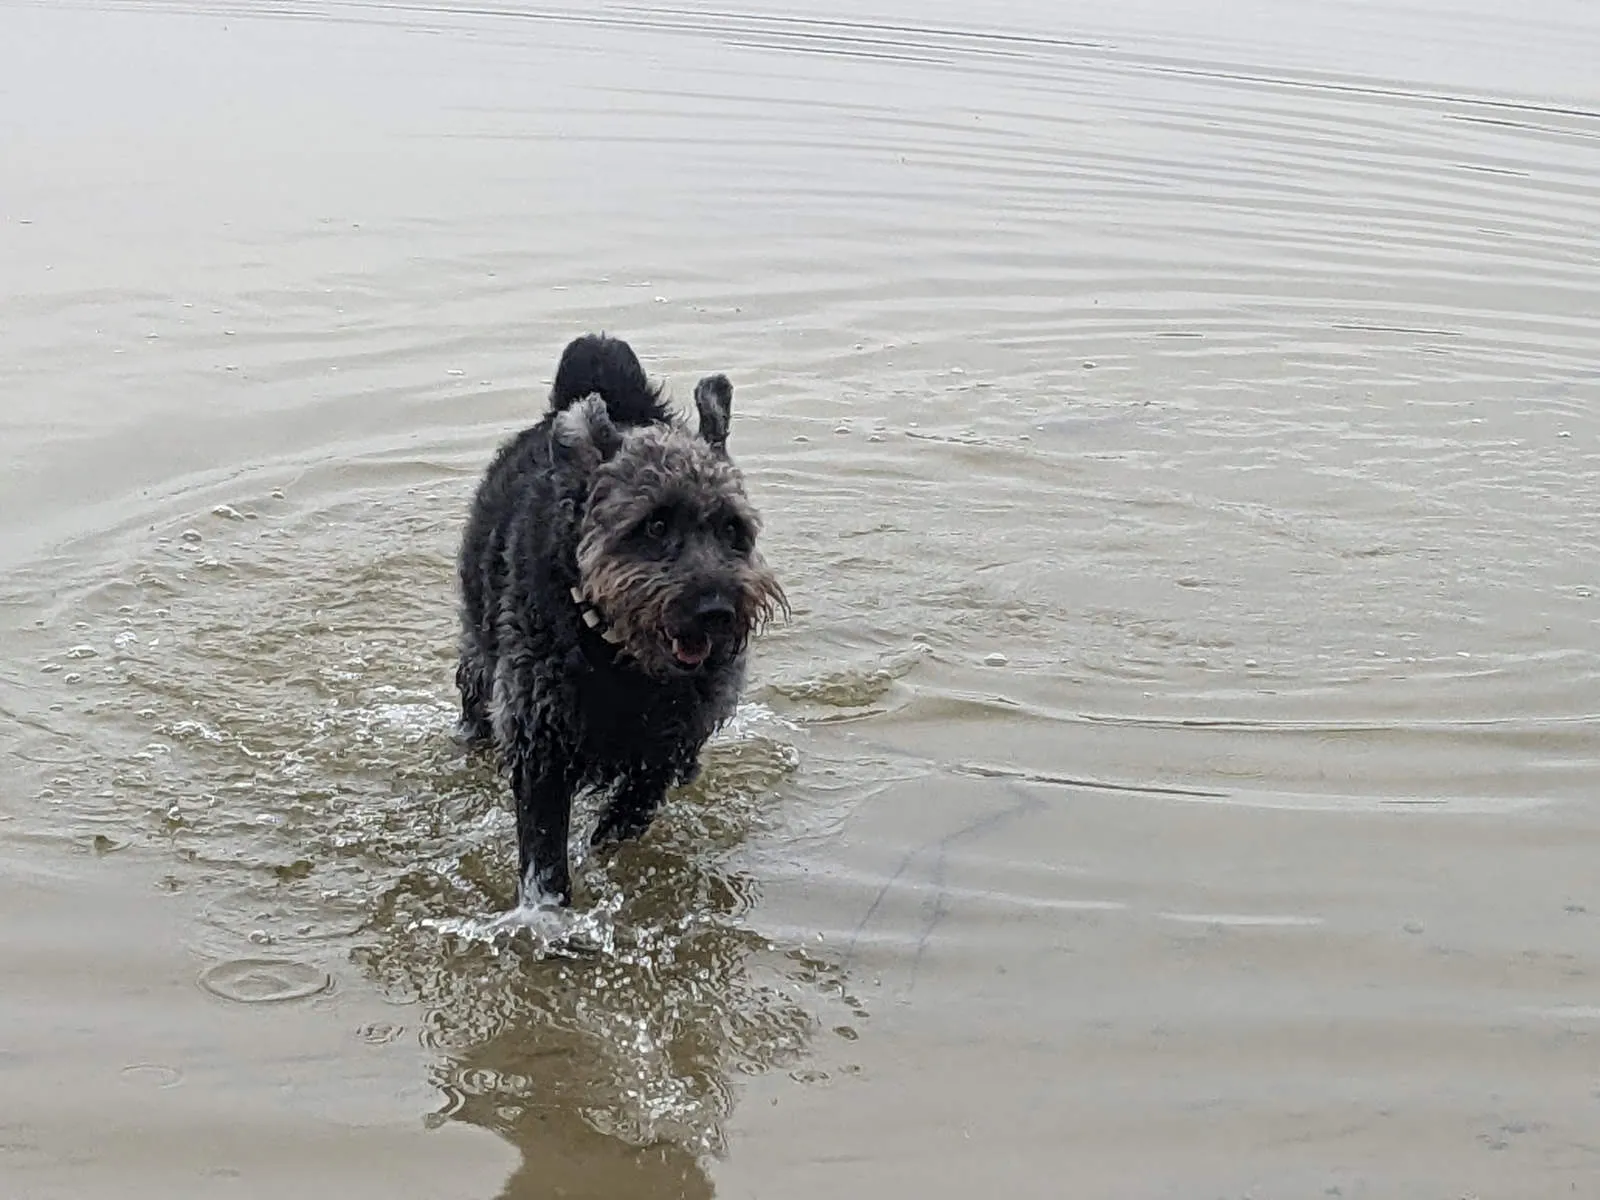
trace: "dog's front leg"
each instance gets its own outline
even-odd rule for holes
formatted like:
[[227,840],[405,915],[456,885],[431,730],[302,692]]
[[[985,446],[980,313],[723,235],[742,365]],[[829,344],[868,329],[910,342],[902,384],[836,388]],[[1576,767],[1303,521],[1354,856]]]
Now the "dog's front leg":
[[527,906],[552,898],[562,906],[571,906],[572,890],[567,851],[571,805],[575,781],[562,756],[531,751],[518,755],[510,773],[516,813],[519,860],[519,900]]
[[617,843],[641,836],[647,830],[662,802],[674,775],[672,767],[641,767],[634,768],[624,775],[603,811],[590,843],[597,846]]

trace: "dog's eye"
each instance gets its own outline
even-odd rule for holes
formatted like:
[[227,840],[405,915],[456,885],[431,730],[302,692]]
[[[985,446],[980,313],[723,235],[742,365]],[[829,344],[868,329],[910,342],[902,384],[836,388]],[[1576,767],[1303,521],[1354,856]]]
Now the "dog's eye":
[[646,536],[653,540],[660,540],[665,538],[669,528],[668,522],[664,516],[654,516],[645,524],[644,531]]
[[740,554],[745,554],[750,548],[750,528],[737,517],[731,517],[722,524],[722,540]]

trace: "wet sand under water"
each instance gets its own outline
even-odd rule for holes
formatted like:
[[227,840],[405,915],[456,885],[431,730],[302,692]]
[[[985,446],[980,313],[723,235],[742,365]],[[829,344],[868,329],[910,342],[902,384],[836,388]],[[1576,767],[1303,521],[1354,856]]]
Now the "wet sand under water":
[[[180,3],[0,4],[0,915],[0,1194],[11,1197],[802,1197],[1518,1197],[1600,1196],[1599,562],[1600,414],[1593,279],[1600,250],[1600,21],[1586,4],[1254,5],[1226,21],[1169,4],[846,9]],[[797,612],[759,644],[746,705],[645,841],[577,870],[584,955],[486,932],[511,901],[511,821],[491,765],[453,745],[451,561],[465,499],[497,441],[533,416],[562,343],[595,327],[626,335],[682,401],[699,373],[726,370],[736,385],[733,441]]]

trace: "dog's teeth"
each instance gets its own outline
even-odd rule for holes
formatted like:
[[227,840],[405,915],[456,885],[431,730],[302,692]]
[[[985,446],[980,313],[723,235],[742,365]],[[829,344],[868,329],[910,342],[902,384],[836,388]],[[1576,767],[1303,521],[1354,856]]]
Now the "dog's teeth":
[[581,590],[575,586],[569,589],[570,595],[573,601],[580,604],[583,602],[583,596]]
[[588,627],[592,629],[596,627],[600,624],[600,618],[598,614],[592,610],[585,610],[582,615],[583,620]]
[[602,639],[606,642],[613,645],[620,644],[623,638],[615,630],[607,629],[601,633]]

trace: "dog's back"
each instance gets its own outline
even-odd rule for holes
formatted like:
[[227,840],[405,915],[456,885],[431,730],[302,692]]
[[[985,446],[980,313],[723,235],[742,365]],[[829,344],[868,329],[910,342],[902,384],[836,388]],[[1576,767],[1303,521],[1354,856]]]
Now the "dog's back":
[[623,426],[667,422],[672,416],[663,402],[661,388],[649,381],[636,355],[627,343],[601,333],[578,337],[567,346],[558,365],[550,395],[551,412],[563,411],[576,401],[598,394],[605,402],[608,414],[614,425]]
[[[487,714],[491,669],[499,651],[495,611],[506,584],[506,554],[512,519],[518,511],[545,511],[558,497],[535,494],[552,488],[551,429],[557,416],[582,399],[599,394],[614,425],[623,427],[670,423],[674,417],[663,400],[662,387],[651,382],[628,342],[599,333],[580,336],[568,344],[558,362],[547,409],[539,421],[506,441],[496,452],[478,486],[467,521],[457,561],[466,654],[456,680],[468,699],[459,735],[466,740],[487,739],[491,734]],[[468,670],[467,662],[479,663],[479,671]]]
[[626,342],[603,334],[588,334],[571,341],[561,356],[550,392],[548,409],[539,422],[525,429],[502,445],[486,470],[474,508],[479,513],[501,508],[495,497],[518,478],[529,477],[549,466],[549,433],[554,417],[580,400],[596,394],[604,400],[610,420],[619,427],[671,422],[673,416],[663,401],[661,387],[650,382],[633,350]]

